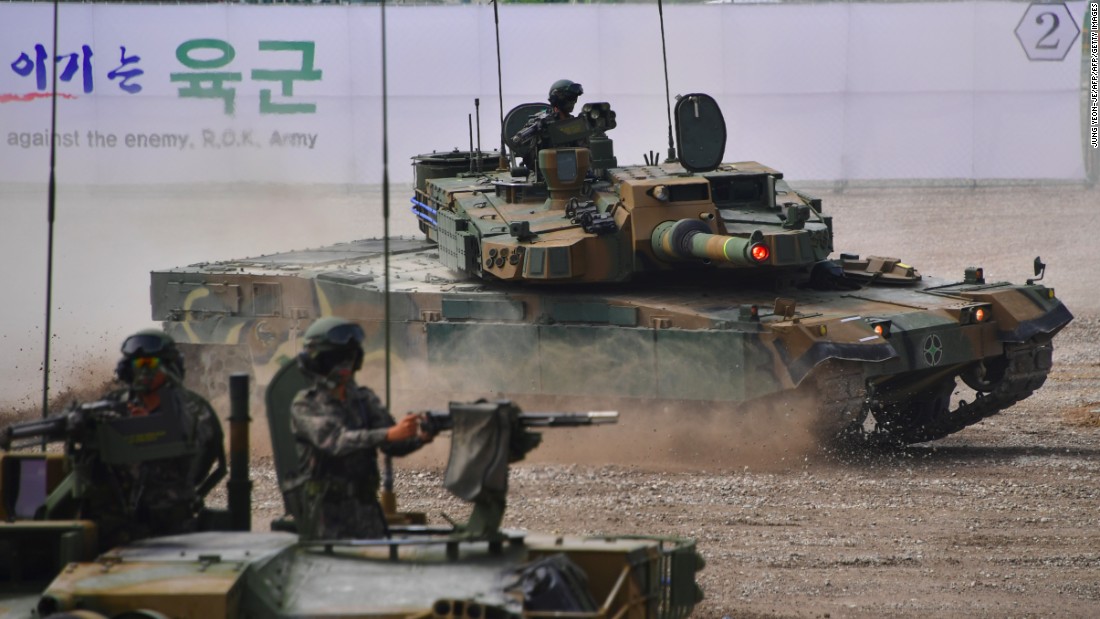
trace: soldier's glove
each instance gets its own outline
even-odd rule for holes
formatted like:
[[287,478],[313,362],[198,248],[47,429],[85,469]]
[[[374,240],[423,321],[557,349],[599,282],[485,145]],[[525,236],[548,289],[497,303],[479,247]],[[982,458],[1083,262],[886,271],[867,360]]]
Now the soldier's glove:
[[432,442],[437,432],[434,429],[430,422],[426,413],[415,414],[418,421],[418,427],[417,438],[424,444]]
[[420,429],[420,425],[418,416],[411,414],[404,416],[396,425],[389,428],[386,435],[387,442],[394,443],[400,442],[414,438],[418,433]]

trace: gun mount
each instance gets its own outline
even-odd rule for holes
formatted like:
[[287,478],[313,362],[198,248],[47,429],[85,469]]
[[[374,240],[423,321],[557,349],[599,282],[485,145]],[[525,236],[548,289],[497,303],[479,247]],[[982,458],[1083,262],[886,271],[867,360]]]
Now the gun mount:
[[538,162],[538,152],[543,149],[578,146],[590,148],[592,165],[599,170],[616,166],[612,142],[605,134],[617,126],[616,115],[607,102],[585,104],[577,116],[564,119],[555,119],[552,112],[545,104],[533,103],[517,106],[506,115],[502,130],[504,142],[512,151],[513,160],[518,157],[530,162]]
[[28,448],[43,443],[65,441],[67,455],[82,458],[94,457],[105,464],[114,465],[130,464],[191,454],[193,450],[184,440],[184,429],[177,418],[157,414],[131,418],[124,402],[104,400],[80,404],[60,414],[39,420],[13,424],[0,431],[0,449],[4,450]]
[[455,495],[474,504],[473,511],[467,523],[456,528],[460,534],[475,539],[493,539],[498,538],[506,504],[508,463],[519,461],[541,443],[541,435],[530,428],[564,428],[618,423],[618,412],[558,413],[523,413],[510,401],[480,401],[472,403],[451,402],[447,412],[431,411],[424,414],[422,424],[430,433],[452,430],[451,451],[443,485]]

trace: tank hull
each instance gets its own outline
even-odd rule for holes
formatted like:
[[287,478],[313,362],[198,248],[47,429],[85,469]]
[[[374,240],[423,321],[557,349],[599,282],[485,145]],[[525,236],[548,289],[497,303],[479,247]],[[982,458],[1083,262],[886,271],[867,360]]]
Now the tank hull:
[[[1038,284],[950,282],[927,278],[907,287],[866,285],[856,290],[775,289],[773,281],[754,281],[736,273],[716,275],[708,269],[647,277],[644,281],[599,285],[525,286],[468,278],[440,264],[437,246],[427,241],[403,239],[391,241],[391,380],[395,410],[460,397],[556,398],[594,406],[608,400],[734,411],[751,402],[784,407],[789,395],[813,390],[823,439],[858,434],[862,440],[912,443],[946,435],[1005,408],[1039,388],[1050,368],[1051,338],[1073,317],[1051,290]],[[224,376],[226,363],[252,371],[262,385],[300,349],[300,335],[318,316],[337,315],[361,322],[368,334],[367,375],[384,364],[385,310],[382,240],[365,240],[309,250],[158,271],[152,274],[153,315],[178,342],[191,345],[189,371],[202,391],[218,390],[217,383],[200,384],[203,376]],[[977,385],[981,406],[950,406],[957,378]]]

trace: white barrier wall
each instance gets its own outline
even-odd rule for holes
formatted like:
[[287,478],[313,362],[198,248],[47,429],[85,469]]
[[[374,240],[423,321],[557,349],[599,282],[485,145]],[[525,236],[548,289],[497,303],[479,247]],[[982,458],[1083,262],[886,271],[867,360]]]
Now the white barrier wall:
[[[1031,61],[1016,33],[1028,5],[1020,2],[951,2],[947,3],[748,5],[669,5],[665,10],[671,91],[675,93],[709,92],[722,104],[728,127],[726,160],[758,159],[797,179],[1084,179],[1086,175],[1080,37],[1062,60]],[[62,3],[58,72],[58,177],[61,182],[98,184],[236,182],[377,183],[381,180],[381,30],[378,6],[124,5]],[[620,125],[612,133],[620,163],[640,163],[642,152],[667,150],[667,118],[656,5],[504,5],[500,10],[504,106],[544,100],[550,83],[565,76],[585,85],[584,101],[610,101]],[[421,152],[467,147],[474,98],[480,98],[481,144],[486,149],[499,145],[496,47],[491,5],[387,8],[390,176],[395,183],[412,180],[408,157]],[[0,12],[0,182],[45,182],[48,170],[52,6],[46,3],[5,3]],[[1086,2],[1068,2],[1076,27],[1083,22]]]

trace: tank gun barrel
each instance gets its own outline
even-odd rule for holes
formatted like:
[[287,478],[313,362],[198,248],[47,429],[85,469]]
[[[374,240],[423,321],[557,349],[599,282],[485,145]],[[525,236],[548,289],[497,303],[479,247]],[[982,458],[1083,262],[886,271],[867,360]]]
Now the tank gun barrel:
[[651,237],[652,249],[658,257],[668,260],[686,260],[697,259],[728,263],[740,266],[755,266],[766,262],[770,255],[770,250],[763,240],[763,236],[758,230],[747,238],[713,234],[707,224],[699,220],[684,219],[676,221],[667,221],[656,226]]

